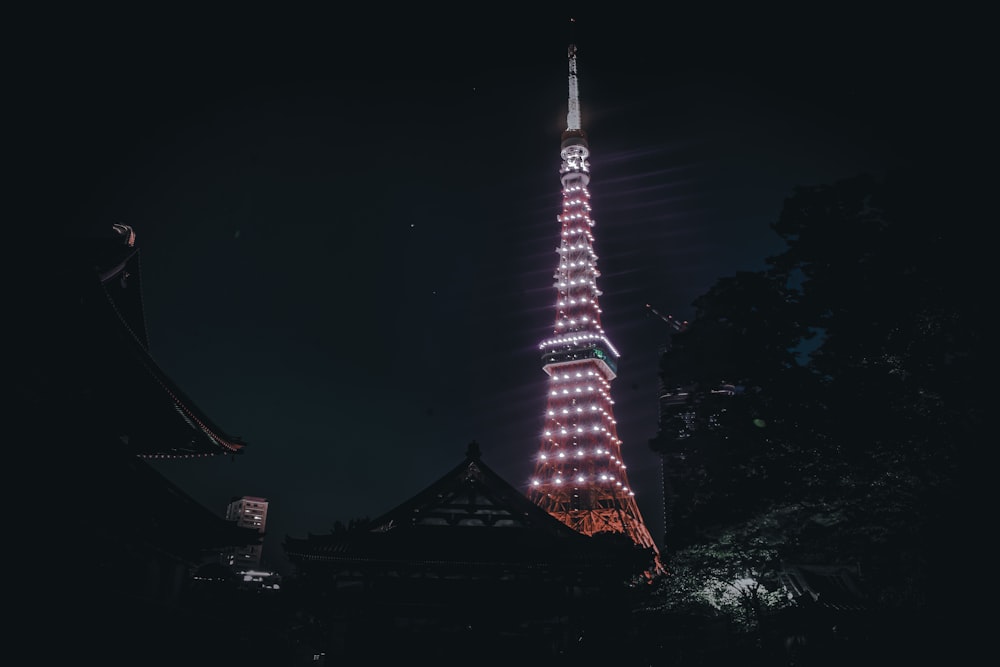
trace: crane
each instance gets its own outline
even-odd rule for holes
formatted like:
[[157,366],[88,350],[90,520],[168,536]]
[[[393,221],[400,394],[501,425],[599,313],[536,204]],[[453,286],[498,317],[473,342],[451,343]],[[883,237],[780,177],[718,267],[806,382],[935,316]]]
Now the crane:
[[647,302],[646,308],[669,325],[674,331],[681,332],[685,330],[688,325],[688,321],[680,321],[669,315],[663,315],[649,304]]

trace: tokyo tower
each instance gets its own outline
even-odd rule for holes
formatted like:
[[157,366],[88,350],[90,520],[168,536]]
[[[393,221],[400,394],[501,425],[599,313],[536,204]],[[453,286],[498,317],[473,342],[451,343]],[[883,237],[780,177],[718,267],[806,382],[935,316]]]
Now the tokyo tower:
[[634,543],[653,550],[659,569],[659,553],[644,522],[627,477],[613,412],[610,382],[616,377],[618,353],[602,328],[598,298],[602,293],[597,286],[598,271],[592,231],[595,223],[590,215],[588,143],[580,121],[575,44],[568,48],[569,84],[567,126],[561,137],[561,179],[562,187],[561,232],[555,281],[556,299],[554,335],[540,343],[544,371],[548,374],[548,395],[540,450],[528,494],[533,501],[562,522],[581,533],[591,535],[602,532],[625,533]]

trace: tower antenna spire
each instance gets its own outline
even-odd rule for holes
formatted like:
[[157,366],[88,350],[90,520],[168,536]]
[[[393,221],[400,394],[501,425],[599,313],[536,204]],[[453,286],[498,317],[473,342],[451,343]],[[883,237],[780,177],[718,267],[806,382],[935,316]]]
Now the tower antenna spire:
[[581,130],[581,119],[580,110],[576,56],[577,48],[575,43],[570,42],[568,49],[568,62],[569,66],[568,81],[568,96],[567,131]]

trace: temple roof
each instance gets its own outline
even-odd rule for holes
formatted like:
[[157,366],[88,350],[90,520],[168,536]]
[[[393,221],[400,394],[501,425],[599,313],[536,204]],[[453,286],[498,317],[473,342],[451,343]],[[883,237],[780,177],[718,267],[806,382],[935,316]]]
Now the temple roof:
[[26,349],[35,351],[26,355],[29,379],[19,387],[27,401],[43,411],[47,405],[69,406],[81,418],[99,423],[141,457],[197,457],[240,453],[246,443],[218,427],[159,366],[149,352],[142,298],[140,255],[134,231],[126,225],[110,226],[94,234],[47,239],[45,263],[27,284],[25,316],[20,323]]
[[356,528],[324,535],[310,534],[304,539],[285,537],[285,550],[292,562],[365,563],[444,563],[472,565],[602,565],[623,559],[648,564],[651,554],[617,535],[587,536],[573,530],[543,510],[484,463],[477,444],[471,443],[463,461],[420,492],[382,515]]
[[130,544],[152,544],[161,549],[174,550],[176,556],[195,559],[206,550],[259,544],[262,536],[257,529],[239,526],[235,521],[227,520],[197,502],[142,459],[135,457],[109,457],[102,463],[102,472],[109,481],[104,483],[99,491],[93,491],[87,495],[87,510],[101,516],[99,526],[109,526],[113,533]]
[[7,247],[11,253],[17,252],[10,309],[12,341],[10,384],[15,397],[10,427],[17,435],[8,451],[8,467],[19,475],[18,511],[10,514],[12,540],[29,556],[41,590],[48,590],[50,576],[71,563],[103,585],[103,576],[119,590],[140,590],[145,572],[136,566],[149,560],[194,563],[216,548],[258,543],[258,531],[239,527],[199,504],[141,459],[156,456],[207,456],[239,452],[243,444],[217,427],[156,363],[149,353],[143,312],[139,251],[131,228],[110,225],[94,234],[39,236]]

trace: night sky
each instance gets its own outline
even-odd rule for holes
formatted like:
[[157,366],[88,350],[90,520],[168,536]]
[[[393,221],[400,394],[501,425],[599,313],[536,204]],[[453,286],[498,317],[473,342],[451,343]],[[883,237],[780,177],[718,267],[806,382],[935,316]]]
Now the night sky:
[[382,514],[460,463],[470,440],[479,441],[485,463],[524,489],[541,431],[546,385],[536,345],[552,331],[560,195],[559,142],[566,115],[566,47],[571,39],[578,44],[582,119],[590,140],[591,187],[604,327],[623,357],[612,390],[627,471],[654,539],[663,539],[659,463],[646,444],[657,432],[658,351],[670,333],[665,323],[647,316],[645,303],[684,320],[693,316],[692,301],[721,277],[758,268],[783,245],[769,227],[794,186],[823,184],[864,172],[877,175],[920,156],[930,58],[901,18],[865,13],[699,16],[667,10],[660,17],[577,13],[572,35],[567,12],[393,14],[386,4],[383,15],[64,16],[19,56],[31,90],[24,105],[38,128],[33,168],[44,183],[36,215],[70,228],[130,224],[138,234],[151,353],[161,366],[222,429],[249,442],[242,457],[155,463],[156,468],[220,516],[232,496],[257,495],[271,501],[265,554],[280,568],[282,537],[328,532],[335,522]]

